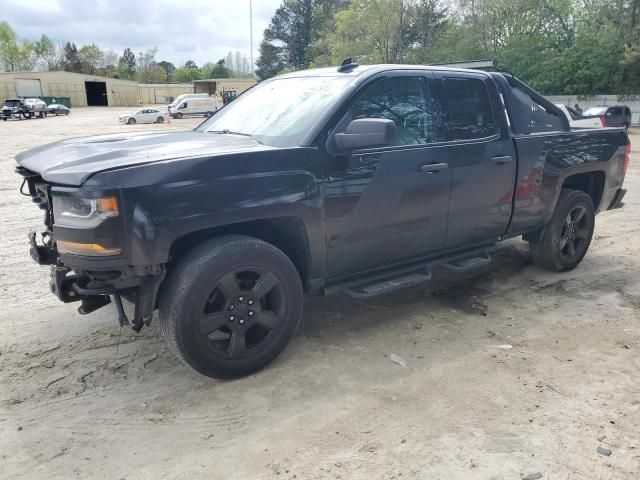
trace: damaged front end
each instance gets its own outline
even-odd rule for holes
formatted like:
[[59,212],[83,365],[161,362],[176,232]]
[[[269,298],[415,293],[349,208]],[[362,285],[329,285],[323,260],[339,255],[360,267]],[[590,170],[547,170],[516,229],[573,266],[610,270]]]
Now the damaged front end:
[[39,235],[35,232],[29,232],[30,252],[32,257],[39,265],[49,265],[51,269],[50,287],[52,292],[64,303],[81,302],[77,312],[84,315],[95,311],[113,301],[116,307],[119,324],[130,324],[122,304],[122,296],[135,304],[132,328],[138,332],[146,325],[150,324],[159,288],[165,276],[164,266],[129,266],[126,255],[126,245],[119,244],[124,240],[124,222],[120,209],[119,192],[84,192],[77,188],[55,187],[43,180],[41,176],[22,167],[17,167],[16,171],[24,178],[19,192],[31,199],[44,213],[45,228]]

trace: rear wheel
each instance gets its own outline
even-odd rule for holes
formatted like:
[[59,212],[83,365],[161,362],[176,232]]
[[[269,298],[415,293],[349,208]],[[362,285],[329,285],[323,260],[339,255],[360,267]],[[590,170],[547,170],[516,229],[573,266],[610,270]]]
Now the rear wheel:
[[224,236],[196,247],[171,270],[161,293],[160,310],[160,322],[162,333],[178,357],[198,372],[214,378],[235,378],[259,370],[275,358],[287,345],[300,322],[303,304],[303,292],[300,278],[294,265],[284,253],[273,246],[255,238],[242,236]]
[[160,116],[157,118],[157,122],[159,123],[163,123],[164,121],[164,117]]
[[533,262],[548,270],[561,272],[574,269],[582,260],[586,254],[592,238],[595,224],[595,212],[591,197],[582,191],[570,190],[563,190],[561,194],[555,211],[549,224],[533,239],[528,242]]
[[130,125],[132,125],[136,123],[136,119],[134,118],[129,118],[127,122]]
[[45,114],[44,116],[44,112],[40,111],[42,112],[39,112],[39,116],[40,118],[44,118]]

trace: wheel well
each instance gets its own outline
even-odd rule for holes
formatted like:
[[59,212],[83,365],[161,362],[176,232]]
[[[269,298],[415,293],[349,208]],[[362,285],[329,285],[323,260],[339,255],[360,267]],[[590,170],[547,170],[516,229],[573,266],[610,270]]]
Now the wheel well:
[[310,256],[306,229],[303,222],[298,217],[279,217],[269,219],[244,222],[211,228],[189,233],[177,239],[173,244],[170,250],[170,262],[174,262],[197,245],[218,236],[232,234],[245,235],[257,238],[273,245],[283,251],[290,259],[296,267],[304,285],[309,276],[310,268]]
[[601,202],[605,183],[605,174],[601,171],[593,171],[569,176],[565,180],[561,188],[577,190],[587,193],[591,197],[595,209],[597,210]]

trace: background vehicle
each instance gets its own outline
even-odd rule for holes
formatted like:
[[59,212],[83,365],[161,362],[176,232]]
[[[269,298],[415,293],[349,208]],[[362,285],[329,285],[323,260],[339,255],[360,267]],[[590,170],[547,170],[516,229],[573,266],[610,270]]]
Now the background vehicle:
[[566,117],[569,123],[572,128],[600,128],[604,127],[599,117],[597,117],[578,115],[576,111],[571,108],[561,104],[555,104],[563,113]]
[[203,115],[206,117],[213,115],[219,108],[218,101],[214,98],[189,98],[182,101],[176,106],[169,109],[170,117],[177,118],[181,118],[184,116],[196,116]]
[[142,108],[132,113],[119,116],[119,122],[127,124],[146,123],[161,123],[167,120],[168,117],[166,112],[161,112],[160,110],[152,108]]
[[202,98],[206,99],[210,96],[206,93],[194,93],[192,94],[184,94],[180,95],[174,99],[174,101],[169,104],[167,108],[168,111],[170,111],[172,107],[176,107],[184,100],[191,98]]
[[613,106],[596,106],[587,108],[583,113],[583,117],[587,117],[592,116],[599,117],[601,124],[605,127],[622,127],[627,129],[631,126],[632,114],[630,108],[624,105],[617,105]]
[[2,110],[0,112],[0,116],[4,122],[10,118],[29,119],[33,117],[33,112],[32,108],[27,105],[23,99],[19,98],[5,100]]
[[496,242],[521,235],[528,242],[534,263],[552,271],[573,270],[588,252],[597,212],[621,207],[631,145],[624,129],[572,129],[560,110],[512,75],[409,65],[358,66],[346,60],[341,67],[297,72],[261,82],[191,132],[118,134],[66,140],[18,154],[19,171],[33,200],[44,210],[46,227],[41,244],[30,234],[32,256],[38,263],[52,265],[52,289],[63,302],[82,301],[80,313],[89,313],[114,300],[121,324],[129,323],[121,304],[121,295],[136,302],[133,325],[136,332],[149,323],[158,300],[160,328],[175,353],[195,370],[213,377],[226,378],[249,374],[271,361],[286,347],[302,317],[303,292],[342,293],[361,299],[434,280],[440,268],[463,273],[489,264]]
[[31,111],[33,115],[42,118],[46,117],[48,113],[47,106],[45,102],[37,98],[25,98],[24,102],[28,106]]
[[233,100],[237,97],[237,91],[234,89],[227,89],[229,90],[224,90],[222,94],[222,100],[224,105],[225,105]]
[[70,109],[66,106],[61,104],[52,104],[48,105],[47,110],[49,114],[55,114],[56,116],[61,115],[67,115],[70,113]]

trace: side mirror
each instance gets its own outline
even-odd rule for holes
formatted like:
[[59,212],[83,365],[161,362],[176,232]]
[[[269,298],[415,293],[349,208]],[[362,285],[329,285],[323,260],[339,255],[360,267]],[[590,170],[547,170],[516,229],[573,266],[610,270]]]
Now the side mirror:
[[368,118],[352,120],[343,133],[338,133],[334,134],[335,143],[339,150],[353,150],[359,148],[394,145],[396,142],[396,126],[394,122],[388,119]]

